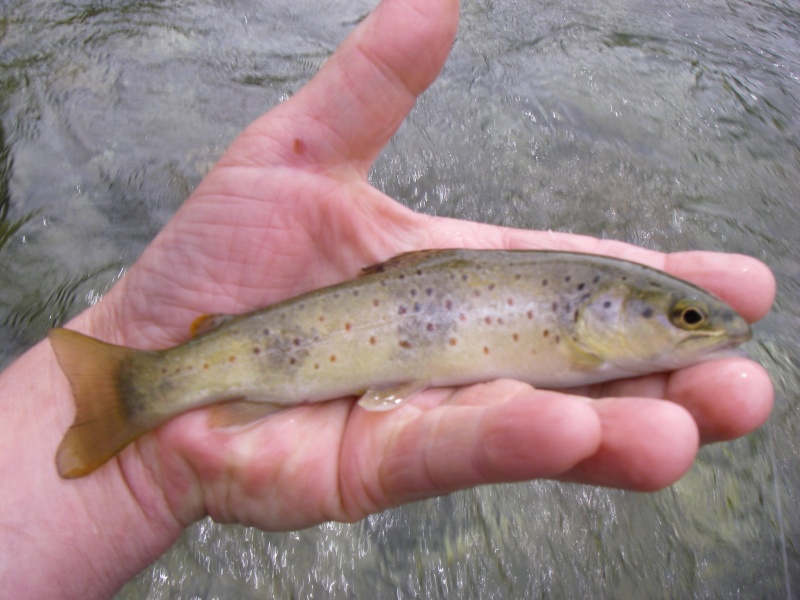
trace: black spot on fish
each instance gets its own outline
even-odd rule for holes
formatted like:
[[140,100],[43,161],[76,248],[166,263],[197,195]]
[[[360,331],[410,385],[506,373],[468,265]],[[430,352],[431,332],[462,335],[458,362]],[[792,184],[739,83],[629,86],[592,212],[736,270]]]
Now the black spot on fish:
[[481,296],[481,291],[477,289],[476,288],[473,292],[473,294],[476,298],[477,297]]
[[567,283],[569,283],[571,281],[571,277],[572,276],[568,275],[564,277],[564,281]]
[[597,284],[600,280],[600,276],[598,275],[596,275],[592,280],[594,284]]
[[521,278],[521,274],[515,274],[515,280],[519,281]]
[[414,312],[420,312],[421,310],[421,305],[419,302],[415,302],[414,305]]
[[429,331],[433,331],[435,330],[435,326],[433,323],[429,323],[426,325],[426,329]]
[[289,364],[293,365],[297,363],[296,358],[292,357],[290,357],[289,362]]
[[398,278],[401,280],[405,279],[405,274],[399,274]]
[[253,348],[253,352],[255,355],[259,355],[261,352],[261,348],[259,347],[255,347]]
[[467,274],[463,274],[462,277],[462,281],[466,282],[467,280],[468,282],[469,276]]
[[554,301],[552,304],[552,311],[554,312],[558,312],[558,306],[557,302]]
[[426,295],[430,297],[431,296],[433,295],[433,288],[430,288],[430,287],[425,290]]
[[446,300],[445,303],[445,308],[448,310],[452,310],[453,306],[452,301],[450,300]]
[[654,312],[653,308],[649,307],[644,308],[641,313],[642,317],[646,318],[650,318],[653,316]]
[[296,346],[300,346],[301,342],[302,341],[298,338],[296,338],[293,340],[293,344]]
[[581,282],[577,287],[578,292],[579,291],[583,291],[583,290],[585,287],[585,283]]
[[560,343],[560,337],[561,336],[557,335],[555,337],[555,343],[558,344]]
[[579,311],[577,308],[574,312],[573,317],[573,321],[576,322],[578,321],[579,315]]
[[549,281],[547,280],[549,279],[543,279],[542,282],[542,286],[544,287],[548,286]]
[[608,309],[612,306],[612,302],[608,300],[605,300],[603,304],[603,308]]
[[401,315],[402,315],[406,314],[407,310],[405,306],[400,306],[398,310],[398,314]]
[[412,297],[415,297],[417,294],[417,290],[415,289],[411,289],[410,292],[409,292]]
[[495,288],[496,287],[494,283],[492,283],[488,285],[488,289],[489,291],[493,291]]
[[263,333],[265,336],[269,336],[271,335],[271,331],[269,329],[265,329],[264,328]]
[[422,275],[422,270],[420,269],[419,268],[416,272],[417,275],[420,276]]
[[360,292],[359,290],[353,290],[353,296],[359,296]]

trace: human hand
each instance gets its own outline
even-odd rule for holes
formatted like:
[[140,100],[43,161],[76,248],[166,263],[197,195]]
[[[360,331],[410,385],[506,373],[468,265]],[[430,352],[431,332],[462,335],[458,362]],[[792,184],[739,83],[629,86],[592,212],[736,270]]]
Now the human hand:
[[[248,127],[117,287],[107,297],[89,323],[93,333],[114,342],[156,349],[186,341],[191,321],[202,313],[241,313],[356,275],[359,269],[406,250],[434,247],[551,248],[596,252],[648,263],[694,282],[722,296],[749,319],[760,318],[769,308],[774,287],[770,273],[753,259],[704,253],[662,255],[626,245],[571,235],[518,231],[413,214],[370,186],[366,177],[372,162],[408,112],[418,94],[433,80],[447,56],[457,23],[457,3],[385,2],[367,19],[302,91]],[[460,389],[433,389],[391,414],[368,415],[347,399],[288,410],[244,430],[210,430],[203,410],[177,419],[137,443],[110,466],[137,488],[137,473],[144,467],[185,526],[208,512],[218,520],[248,523],[267,529],[299,528],[329,519],[352,520],[406,501],[482,483],[548,477],[648,490],[671,484],[690,467],[700,441],[738,437],[760,424],[769,412],[772,389],[764,372],[752,362],[737,359],[711,362],[677,372],[581,389],[581,394],[603,399],[589,404],[577,395],[535,390],[518,382],[502,381]]]
[[[138,440],[90,477],[69,482],[58,479],[53,462],[55,448],[73,416],[66,385],[48,349],[54,417],[38,425],[28,469],[47,498],[60,498],[49,519],[59,524],[76,511],[82,516],[75,527],[131,535],[125,557],[105,566],[108,582],[131,574],[169,545],[186,525],[208,514],[219,520],[255,525],[263,529],[296,529],[330,519],[350,521],[401,503],[479,484],[546,477],[643,490],[657,489],[676,481],[692,464],[700,442],[732,439],[753,430],[766,419],[772,404],[772,386],[764,369],[749,360],[733,359],[709,362],[669,374],[608,383],[566,393],[538,390],[517,382],[499,381],[457,389],[430,389],[390,413],[368,413],[347,399],[291,408],[243,429],[211,429],[203,409],[179,417]],[[444,63],[455,32],[459,10],[455,0],[386,0],[363,22],[306,87],[248,127],[116,287],[68,326],[107,341],[140,348],[164,348],[187,340],[190,323],[200,314],[245,312],[356,275],[360,268],[407,250],[442,247],[545,248],[601,253],[645,263],[693,282],[721,296],[751,322],[768,312],[776,290],[773,276],[763,264],[747,257],[698,252],[665,255],[620,243],[572,235],[515,230],[414,214],[367,184],[367,173],[374,159]],[[83,534],[78,538],[85,554],[112,543]],[[2,394],[20,393],[6,383]],[[64,545],[78,543],[64,532]]]

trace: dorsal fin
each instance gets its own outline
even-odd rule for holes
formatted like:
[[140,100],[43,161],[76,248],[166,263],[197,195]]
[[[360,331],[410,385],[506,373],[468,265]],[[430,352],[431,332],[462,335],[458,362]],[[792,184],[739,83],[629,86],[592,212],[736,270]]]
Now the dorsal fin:
[[393,270],[425,265],[430,263],[437,262],[451,254],[459,252],[457,249],[426,249],[422,250],[409,251],[390,258],[383,262],[373,265],[365,267],[361,270],[359,276],[364,276],[378,273],[382,273]]
[[200,335],[215,329],[233,319],[237,315],[219,314],[205,314],[196,318],[192,323],[190,327],[190,334],[192,338],[196,337]]

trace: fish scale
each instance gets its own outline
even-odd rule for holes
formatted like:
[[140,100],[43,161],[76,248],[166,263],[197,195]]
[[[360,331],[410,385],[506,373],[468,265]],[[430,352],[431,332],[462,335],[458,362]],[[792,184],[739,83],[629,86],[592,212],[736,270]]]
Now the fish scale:
[[216,403],[217,424],[251,420],[287,406],[354,395],[362,396],[359,405],[370,410],[389,410],[426,387],[461,385],[509,377],[547,388],[569,387],[682,367],[750,338],[749,325],[729,307],[700,288],[643,265],[588,254],[542,251],[450,250],[410,252],[364,270],[360,277],[239,316],[215,315],[200,323],[201,333],[187,343],[161,351],[139,351],[110,345],[66,330],[53,330],[49,335],[60,364],[71,384],[77,407],[76,419],[58,450],[57,464],[63,477],[79,476],[90,472],[136,437],[181,412]]

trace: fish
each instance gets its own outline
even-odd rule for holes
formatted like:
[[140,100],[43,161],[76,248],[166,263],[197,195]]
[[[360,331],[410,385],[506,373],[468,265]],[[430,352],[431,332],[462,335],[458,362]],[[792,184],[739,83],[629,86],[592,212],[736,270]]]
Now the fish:
[[734,309],[705,290],[648,266],[599,255],[541,250],[491,250],[445,249],[408,252],[362,270],[360,276],[243,315],[214,315],[197,318],[192,329],[195,336],[179,346],[153,351],[112,345],[64,328],[51,329],[47,336],[70,386],[76,409],[74,422],[65,434],[56,454],[57,473],[68,479],[90,474],[138,437],[186,411],[211,405],[212,426],[244,424],[289,406],[354,396],[365,410],[390,411],[426,388],[467,385],[507,377],[541,388],[565,388],[677,369],[723,354],[752,337],[750,326]]

